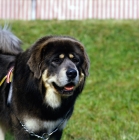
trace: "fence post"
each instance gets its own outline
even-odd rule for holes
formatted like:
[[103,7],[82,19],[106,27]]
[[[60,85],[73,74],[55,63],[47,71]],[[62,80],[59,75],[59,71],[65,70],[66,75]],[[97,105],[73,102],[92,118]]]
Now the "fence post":
[[36,19],[36,0],[31,0],[31,19],[34,20]]

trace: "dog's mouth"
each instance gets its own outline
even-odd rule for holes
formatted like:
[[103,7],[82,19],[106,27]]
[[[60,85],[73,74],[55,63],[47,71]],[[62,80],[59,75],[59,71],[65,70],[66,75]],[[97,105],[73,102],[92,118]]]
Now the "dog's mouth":
[[59,93],[63,95],[68,95],[68,96],[72,95],[75,88],[75,84],[71,82],[72,83],[69,83],[62,87],[60,87],[55,83],[53,81],[53,85],[54,87],[58,92]]

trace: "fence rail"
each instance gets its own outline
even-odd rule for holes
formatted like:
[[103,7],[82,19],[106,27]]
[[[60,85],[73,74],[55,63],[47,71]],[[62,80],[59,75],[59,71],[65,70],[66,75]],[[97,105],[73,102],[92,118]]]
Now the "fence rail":
[[0,0],[0,19],[19,19],[23,20],[42,19],[58,19],[62,20],[89,19],[139,19],[139,0]]

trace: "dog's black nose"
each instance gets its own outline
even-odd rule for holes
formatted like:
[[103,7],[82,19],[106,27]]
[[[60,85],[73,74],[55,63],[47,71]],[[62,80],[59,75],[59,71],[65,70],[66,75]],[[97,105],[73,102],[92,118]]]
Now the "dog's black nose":
[[75,69],[69,68],[71,69],[68,69],[66,73],[68,78],[73,79],[77,76],[77,71]]

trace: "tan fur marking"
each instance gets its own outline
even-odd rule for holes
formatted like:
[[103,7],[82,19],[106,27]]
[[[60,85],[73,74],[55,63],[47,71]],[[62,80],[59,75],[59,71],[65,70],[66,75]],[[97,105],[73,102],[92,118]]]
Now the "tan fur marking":
[[79,83],[80,84],[84,78],[85,75],[81,72]]
[[65,57],[64,54],[60,54],[62,55],[59,55],[59,58],[63,59]]
[[69,54],[69,58],[74,58],[74,55],[73,54]]
[[45,101],[47,103],[53,108],[56,108],[60,106],[61,104],[61,97],[60,96],[54,88],[52,84],[53,80],[54,82],[56,78],[55,76],[51,77],[51,75],[48,79],[47,74],[47,70],[45,70],[42,76],[42,79],[46,88]]

